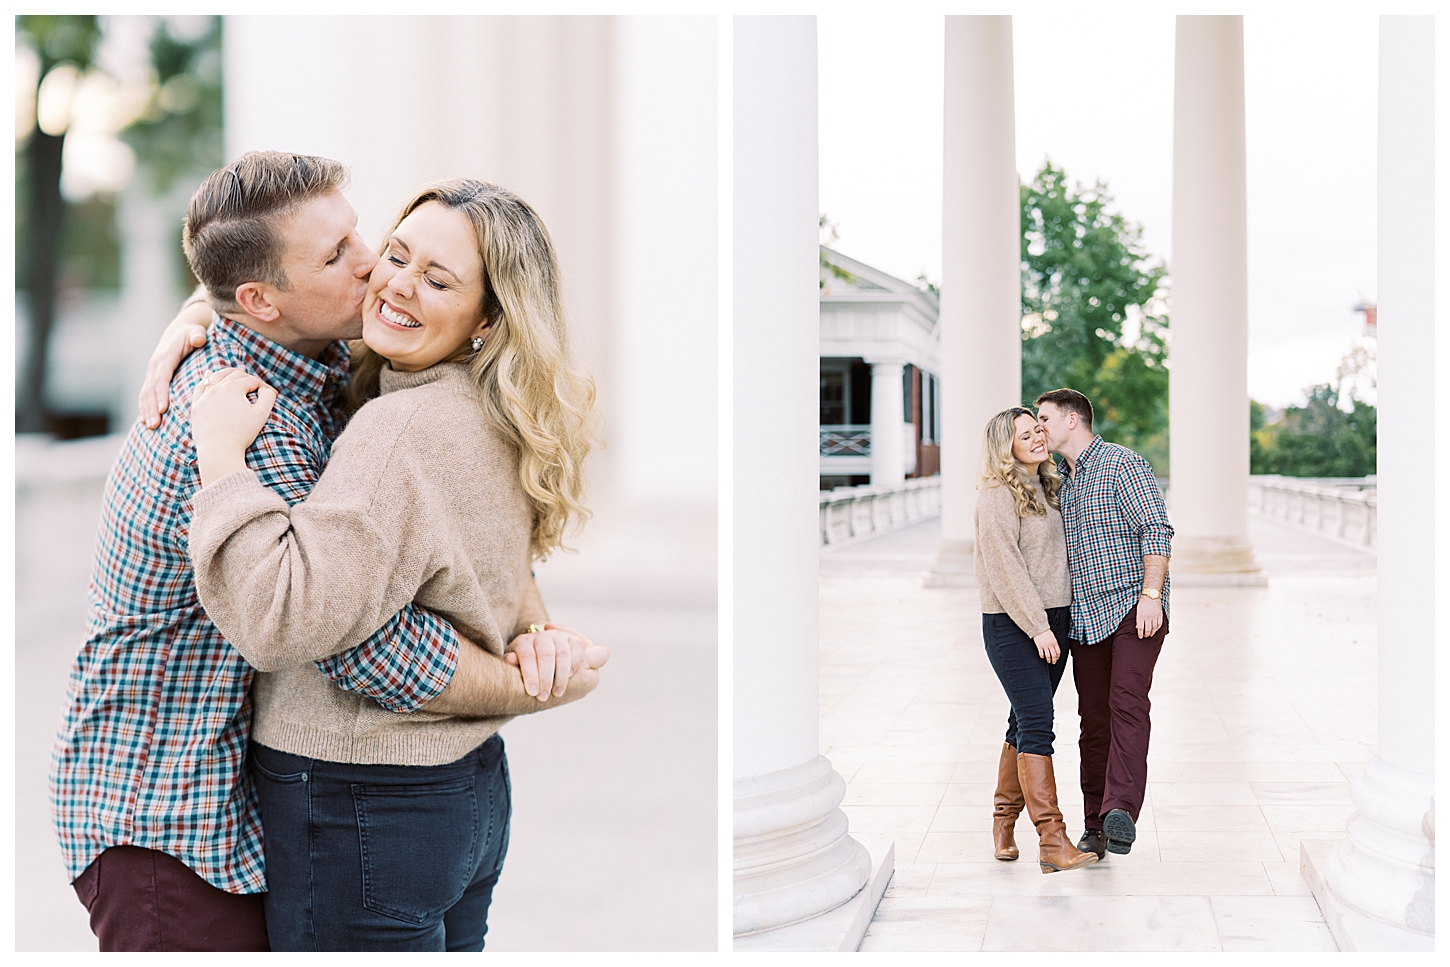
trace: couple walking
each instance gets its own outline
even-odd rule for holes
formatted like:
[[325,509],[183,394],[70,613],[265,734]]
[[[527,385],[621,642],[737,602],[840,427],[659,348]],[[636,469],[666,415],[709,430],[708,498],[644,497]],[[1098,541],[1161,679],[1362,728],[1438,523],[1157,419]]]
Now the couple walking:
[[[1086,867],[1109,853],[1130,853],[1146,788],[1151,676],[1168,630],[1168,568],[1173,530],[1150,466],[1139,454],[1094,435],[1092,405],[1080,392],[1060,388],[1037,397],[1038,414],[1017,406],[997,414],[987,423],[976,513],[975,561],[987,655],[1011,702],[994,797],[993,837],[996,859],[1016,860],[1015,825],[1024,805],[1039,835],[1039,862],[1043,873]],[[1070,654],[1079,701],[1081,782],[1085,832],[1074,848],[1058,806],[1053,761],[1053,697]],[[1049,454],[1063,455],[1061,472]]]
[[143,390],[141,411],[108,478],[89,597],[89,636],[74,664],[50,775],[54,818],[65,863],[103,950],[480,950],[509,838],[512,792],[499,728],[512,716],[571,703],[594,689],[609,651],[548,620],[530,565],[559,546],[566,525],[581,518],[581,465],[592,440],[592,386],[570,363],[552,241],[533,208],[501,187],[461,178],[424,187],[404,208],[377,255],[361,242],[340,163],[286,152],[250,152],[204,181],[189,203],[183,244],[207,299],[185,307],[153,357],[160,375]]

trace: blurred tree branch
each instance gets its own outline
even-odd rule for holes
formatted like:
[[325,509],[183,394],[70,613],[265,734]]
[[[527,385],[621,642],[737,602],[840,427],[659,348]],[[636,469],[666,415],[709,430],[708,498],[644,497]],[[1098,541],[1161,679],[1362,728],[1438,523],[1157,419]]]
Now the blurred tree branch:
[[[59,240],[65,209],[60,187],[68,105],[61,111],[36,109],[34,123],[24,145],[27,189],[26,237],[24,248],[24,275],[28,296],[29,337],[18,388],[15,429],[19,432],[46,432],[47,424],[45,398],[48,352],[54,324]],[[22,15],[17,17],[17,41],[28,44],[40,58],[36,97],[53,71],[66,66],[81,72],[91,65],[99,32],[95,16],[65,15]]]

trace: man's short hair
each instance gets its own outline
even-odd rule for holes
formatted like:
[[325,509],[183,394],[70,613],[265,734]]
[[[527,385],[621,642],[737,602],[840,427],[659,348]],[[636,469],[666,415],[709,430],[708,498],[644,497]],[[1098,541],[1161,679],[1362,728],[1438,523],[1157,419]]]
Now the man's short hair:
[[211,174],[191,197],[183,229],[183,247],[192,271],[206,288],[216,308],[236,311],[235,289],[246,282],[264,282],[284,291],[291,287],[281,263],[286,244],[277,230],[277,223],[301,203],[347,186],[348,172],[344,165],[327,158],[273,151],[252,151]]
[[1060,409],[1076,413],[1090,431],[1093,424],[1093,410],[1090,402],[1084,394],[1069,388],[1061,388],[1043,393],[1036,398],[1035,405],[1039,407],[1045,402],[1050,402]]

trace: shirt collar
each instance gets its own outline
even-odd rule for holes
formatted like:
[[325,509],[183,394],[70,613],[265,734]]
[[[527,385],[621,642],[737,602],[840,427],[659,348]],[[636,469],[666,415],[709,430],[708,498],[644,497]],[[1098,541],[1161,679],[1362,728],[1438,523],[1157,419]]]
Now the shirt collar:
[[346,344],[339,340],[329,344],[317,360],[291,351],[267,339],[248,327],[223,316],[214,314],[209,339],[230,341],[236,345],[239,357],[250,371],[261,378],[280,393],[308,402],[331,399],[344,387],[349,374],[350,352]]
[[1103,439],[1100,435],[1095,435],[1091,443],[1078,456],[1074,462],[1070,471],[1073,475],[1089,461],[1091,456],[1099,449],[1099,445]]

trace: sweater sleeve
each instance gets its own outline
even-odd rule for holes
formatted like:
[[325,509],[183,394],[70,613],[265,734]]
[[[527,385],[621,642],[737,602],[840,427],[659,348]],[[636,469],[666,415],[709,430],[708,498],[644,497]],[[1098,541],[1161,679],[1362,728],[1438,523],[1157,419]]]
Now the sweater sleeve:
[[[347,445],[334,446],[333,459],[307,498],[291,506],[248,471],[234,472],[195,493],[188,547],[201,603],[222,634],[255,667],[266,672],[322,659],[363,643],[398,616],[435,569],[419,523],[427,504],[406,460],[396,458],[405,425],[368,420],[365,407],[345,433]],[[387,514],[373,513],[374,506],[388,508]]]
[[977,575],[978,580],[986,583],[1012,620],[1031,638],[1049,629],[1050,625],[1038,591],[1032,581],[1019,547],[1020,523],[1010,491],[1001,486],[985,488],[979,496],[977,510],[977,539],[987,572]]

